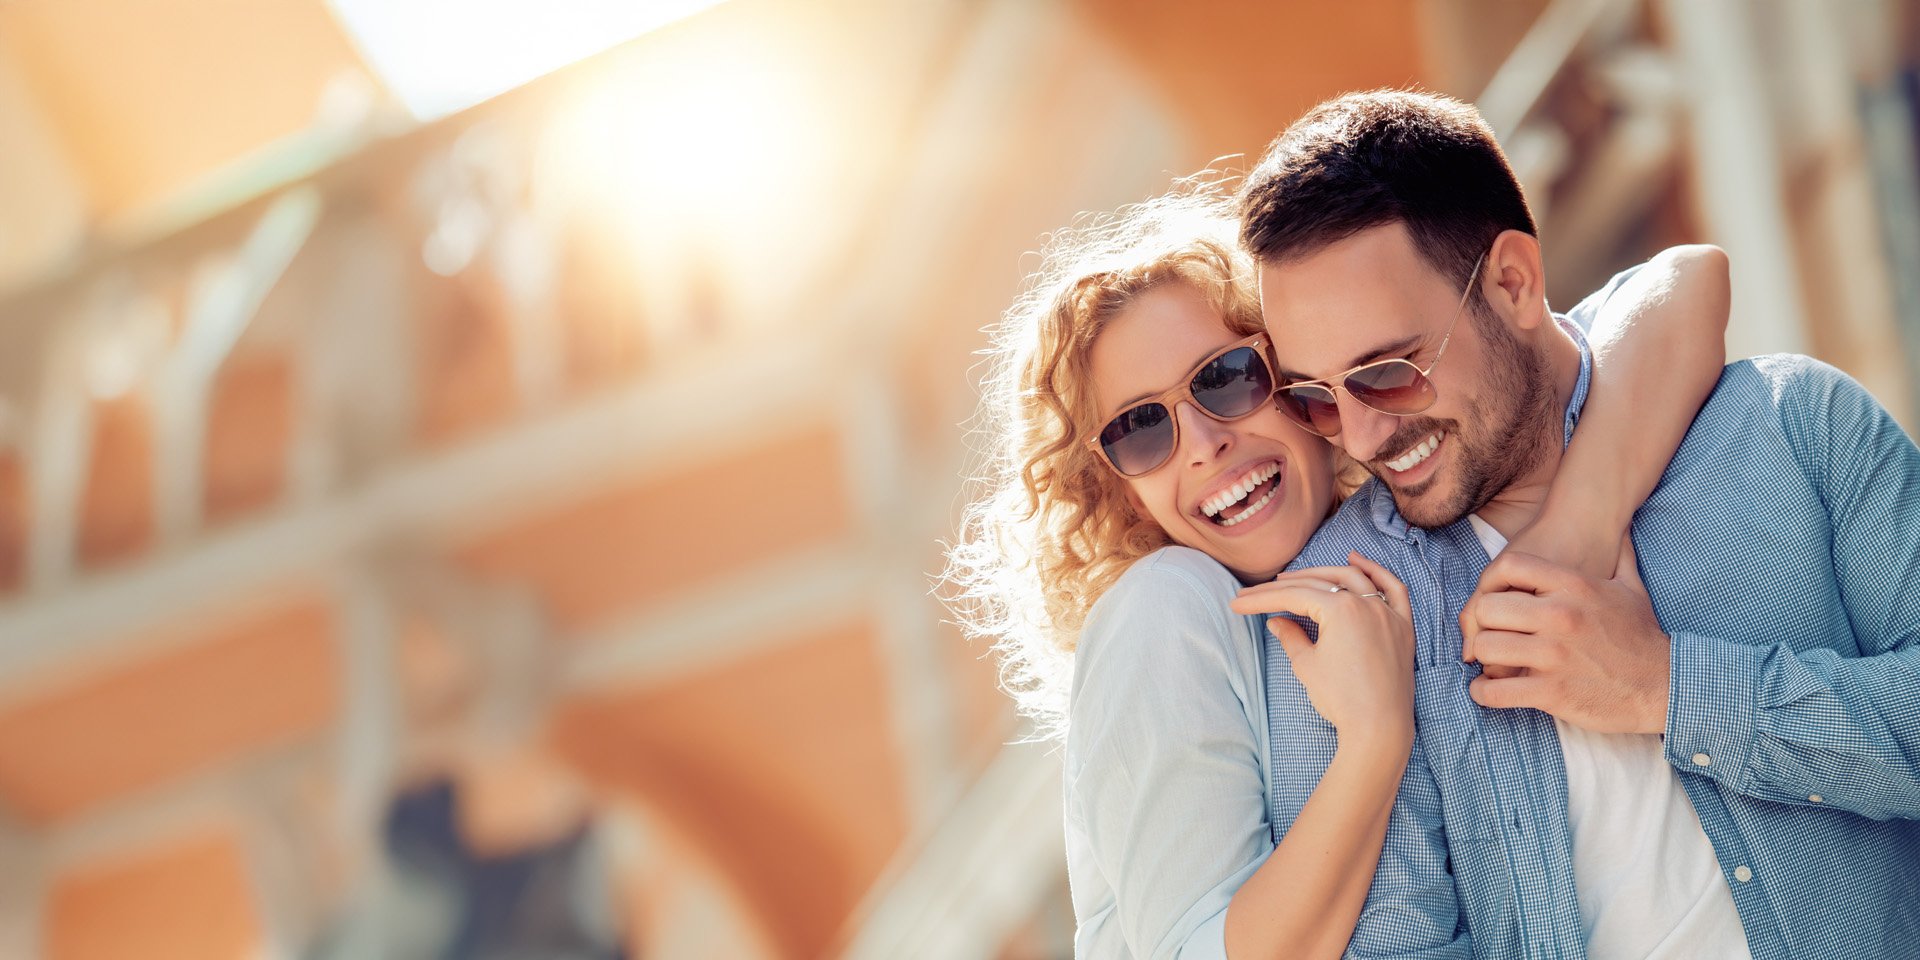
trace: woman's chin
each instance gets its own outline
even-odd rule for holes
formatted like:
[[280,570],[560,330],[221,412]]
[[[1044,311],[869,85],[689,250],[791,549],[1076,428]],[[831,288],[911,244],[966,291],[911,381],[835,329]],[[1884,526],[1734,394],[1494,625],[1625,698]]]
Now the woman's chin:
[[1251,584],[1270,580],[1287,566],[1298,553],[1298,545],[1281,542],[1287,540],[1277,529],[1257,538],[1222,543],[1186,544],[1206,553],[1231,571],[1244,583]]
[[1245,562],[1222,561],[1243,584],[1249,585],[1269,581],[1283,570],[1293,557],[1289,556],[1283,559],[1267,558],[1252,558]]
[[1251,583],[1269,580],[1288,566],[1298,554],[1317,527],[1317,521],[1302,525],[1297,516],[1289,516],[1283,511],[1274,511],[1275,515],[1264,520],[1257,529],[1231,536],[1203,538],[1211,542],[1192,545],[1209,554],[1231,570],[1244,582]]

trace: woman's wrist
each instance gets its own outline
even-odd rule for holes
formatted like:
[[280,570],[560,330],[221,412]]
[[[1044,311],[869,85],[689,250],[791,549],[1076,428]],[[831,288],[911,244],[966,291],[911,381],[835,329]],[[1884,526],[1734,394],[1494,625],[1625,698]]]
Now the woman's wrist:
[[1370,767],[1403,768],[1411,752],[1414,736],[1413,720],[1409,717],[1402,721],[1397,718],[1384,718],[1365,724],[1351,724],[1337,731],[1336,760],[1345,755],[1351,761]]
[[1385,735],[1363,739],[1342,736],[1334,756],[1321,781],[1323,785],[1339,784],[1349,802],[1358,806],[1375,807],[1383,813],[1390,807],[1398,791],[1410,757],[1412,738],[1410,730],[1404,740]]
[[1615,498],[1597,497],[1578,508],[1556,503],[1551,496],[1538,518],[1515,539],[1515,545],[1524,551],[1597,577],[1611,577],[1619,552],[1621,539],[1631,522],[1631,513],[1611,506]]

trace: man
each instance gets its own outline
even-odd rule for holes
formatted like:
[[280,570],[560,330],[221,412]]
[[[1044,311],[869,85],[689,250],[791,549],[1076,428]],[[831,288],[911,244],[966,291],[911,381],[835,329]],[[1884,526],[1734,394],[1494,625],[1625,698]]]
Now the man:
[[[1631,528],[1643,588],[1628,554],[1617,575],[1564,568],[1515,550],[1487,564],[1535,515],[1586,398],[1592,360],[1579,329],[1547,311],[1539,243],[1521,191],[1484,122],[1468,106],[1442,98],[1383,90],[1324,103],[1277,139],[1242,191],[1242,238],[1261,265],[1262,298],[1290,409],[1376,475],[1327,524],[1295,564],[1341,563],[1355,549],[1388,565],[1414,592],[1419,649],[1415,711],[1421,742],[1352,953],[1395,955],[1447,940],[1464,921],[1479,956],[1869,957],[1909,955],[1920,940],[1920,676],[1920,451],[1859,385],[1816,360],[1783,355],[1730,364]],[[1463,295],[1469,319],[1448,325]]]

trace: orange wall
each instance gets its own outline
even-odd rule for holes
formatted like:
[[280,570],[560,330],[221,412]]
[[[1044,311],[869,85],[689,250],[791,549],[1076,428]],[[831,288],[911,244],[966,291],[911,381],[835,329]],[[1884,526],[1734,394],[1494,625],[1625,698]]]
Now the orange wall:
[[15,699],[0,710],[0,801],[15,815],[40,823],[71,817],[127,794],[315,734],[337,714],[340,682],[332,615],[325,606],[310,601],[212,625],[177,628],[162,652],[132,658]]
[[778,938],[786,956],[817,957],[905,835],[901,777],[874,626],[857,623],[790,639],[761,656],[656,690],[616,691],[584,697],[559,709],[551,731],[556,750],[592,779],[644,799],[719,866]]
[[176,960],[238,960],[259,955],[262,944],[251,884],[237,838],[220,831],[174,839],[103,864],[79,868],[59,878],[52,891],[44,930],[46,954],[51,960]]
[[[616,486],[557,508],[534,512],[462,550],[462,563],[487,581],[533,584],[557,626],[570,631],[603,623],[617,613],[643,611],[698,585],[715,582],[764,560],[846,535],[851,519],[841,443],[828,426],[801,421],[777,439],[634,484]],[[684,403],[697,406],[701,398],[687,397]],[[665,408],[657,416],[677,415]]]

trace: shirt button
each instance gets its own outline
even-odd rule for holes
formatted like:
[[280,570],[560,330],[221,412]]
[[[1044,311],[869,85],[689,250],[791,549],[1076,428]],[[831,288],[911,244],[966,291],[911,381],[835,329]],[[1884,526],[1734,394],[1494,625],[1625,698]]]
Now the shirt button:
[[1697,753],[1692,756],[1692,762],[1697,765],[1702,766],[1707,766],[1711,764],[1712,760],[1710,756],[1704,753]]
[[1823,797],[1819,794],[1812,794],[1807,798],[1810,802],[1818,804],[1823,802]]
[[1736,868],[1734,872],[1734,876],[1736,880],[1742,883],[1749,882],[1753,876],[1751,869],[1745,865],[1741,865]]

